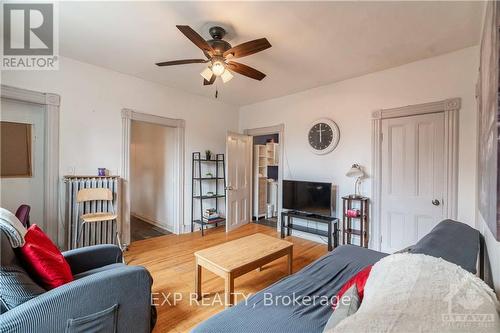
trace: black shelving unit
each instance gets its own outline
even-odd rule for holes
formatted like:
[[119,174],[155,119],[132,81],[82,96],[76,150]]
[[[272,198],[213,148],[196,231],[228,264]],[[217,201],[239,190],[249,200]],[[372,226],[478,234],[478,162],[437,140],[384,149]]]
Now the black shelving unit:
[[[339,219],[331,216],[324,216],[294,211],[283,211],[281,214],[281,238],[285,238],[285,234],[290,237],[292,230],[296,230],[321,236],[328,238],[328,251],[331,251],[338,246],[338,227]],[[327,225],[327,230],[318,229],[292,223],[294,218],[325,224]]]
[[[342,197],[343,203],[343,244],[353,244],[352,236],[354,235],[359,237],[359,245],[368,249],[368,242],[369,238],[368,234],[369,226],[369,210],[368,206],[369,202],[369,198],[360,196],[351,195]],[[358,211],[358,216],[348,216],[347,211],[350,210],[354,210]],[[353,228],[354,221],[359,221],[359,228]]]
[[[194,152],[192,155],[192,191],[191,232],[194,232],[194,224],[199,224],[201,228],[201,232],[203,237],[205,227],[212,225],[218,226],[225,223],[225,218],[220,218],[209,221],[204,221],[203,217],[204,201],[209,200],[211,201],[211,206],[215,208],[218,213],[220,205],[219,200],[221,199],[225,199],[225,189],[226,185],[225,172],[225,158],[224,154],[215,154],[215,160],[211,159],[202,158],[200,152]],[[204,177],[202,173],[202,165],[208,165],[213,164],[215,169],[215,177]],[[215,182],[215,191],[213,195],[209,195],[203,194],[203,182]],[[195,200],[199,200],[200,211],[199,218],[195,218]],[[218,191],[221,186],[220,182],[222,182],[222,191]]]

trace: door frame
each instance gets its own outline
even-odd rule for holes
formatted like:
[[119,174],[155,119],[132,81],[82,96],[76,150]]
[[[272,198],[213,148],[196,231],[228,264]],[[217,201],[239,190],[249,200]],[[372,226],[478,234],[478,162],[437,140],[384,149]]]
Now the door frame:
[[445,145],[444,149],[445,161],[444,179],[445,191],[443,199],[444,211],[447,218],[456,219],[457,213],[458,166],[459,115],[458,111],[461,109],[461,98],[451,98],[445,100],[396,108],[376,110],[372,114],[372,159],[373,163],[372,190],[372,222],[370,226],[370,243],[369,247],[380,251],[382,240],[381,202],[382,198],[381,192],[382,172],[382,120],[387,119],[404,117],[434,113],[444,113],[444,135]]
[[63,207],[63,203],[60,202],[59,192],[63,190],[58,187],[63,184],[59,180],[59,126],[60,96],[56,94],[39,92],[10,86],[2,84],[0,96],[3,99],[32,104],[41,105],[44,110],[45,129],[44,146],[44,172],[45,176],[44,189],[44,216],[46,223],[47,232],[51,239],[62,248],[65,248],[66,232],[67,228],[62,219],[62,215],[59,215],[59,207]]
[[174,198],[174,234],[181,234],[184,230],[184,198],[185,148],[185,120],[181,119],[176,119],[159,116],[139,112],[125,107],[122,111],[122,155],[121,153],[122,167],[121,174],[123,179],[122,214],[122,229],[121,233],[124,244],[130,244],[130,151],[131,131],[132,121],[139,121],[169,127],[175,128],[177,140],[176,146],[174,176],[175,181],[174,190],[175,195]]
[[[278,169],[278,204],[277,229],[279,232],[281,224],[282,202],[282,186],[284,174],[284,133],[285,125],[282,123],[277,125],[257,128],[245,129],[244,134],[252,136],[257,136],[274,134],[278,133],[279,143],[280,145]],[[253,182],[252,185],[252,192],[250,204],[253,209]],[[252,172],[251,177],[252,182],[253,180],[253,166],[251,169]],[[253,164],[253,148],[251,151],[252,156],[251,160]]]

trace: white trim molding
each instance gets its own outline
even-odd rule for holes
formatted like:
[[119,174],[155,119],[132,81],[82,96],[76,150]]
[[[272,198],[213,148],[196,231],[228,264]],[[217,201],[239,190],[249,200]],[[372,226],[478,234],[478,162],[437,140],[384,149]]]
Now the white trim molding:
[[433,113],[443,113],[445,118],[444,130],[445,144],[444,150],[445,158],[445,194],[443,203],[445,212],[447,218],[456,219],[457,215],[458,166],[459,118],[458,112],[461,107],[461,98],[452,98],[435,102],[407,106],[396,108],[379,110],[372,112],[372,156],[373,166],[372,189],[372,222],[370,228],[370,248],[381,250],[381,197],[382,167],[381,163],[382,135],[382,120],[386,119],[419,115]]
[[129,109],[122,109],[122,164],[121,175],[123,179],[122,216],[123,225],[122,236],[124,244],[130,244],[130,208],[130,153],[131,125],[133,120],[150,123],[162,126],[171,127],[176,129],[177,142],[175,155],[174,188],[174,193],[178,194],[175,196],[173,205],[175,222],[173,231],[177,234],[184,232],[184,199],[185,147],[185,120],[181,119],[175,119],[142,113]]
[[59,126],[60,96],[56,94],[46,93],[23,89],[5,85],[1,85],[1,98],[4,99],[40,105],[44,106],[46,132],[44,140],[45,170],[44,201],[44,217],[46,225],[46,232],[52,240],[62,248],[64,248],[64,244],[66,232],[66,227],[59,212],[59,207],[63,207],[59,195],[59,186],[63,183],[59,181]]
[[255,136],[265,135],[276,134],[276,133],[281,134],[284,132],[284,124],[279,124],[279,125],[263,127],[250,129],[245,129],[243,133],[246,135]]

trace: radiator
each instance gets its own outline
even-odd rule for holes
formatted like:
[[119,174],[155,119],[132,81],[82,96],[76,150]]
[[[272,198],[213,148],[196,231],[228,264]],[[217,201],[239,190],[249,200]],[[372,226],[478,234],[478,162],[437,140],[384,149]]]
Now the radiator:
[[[117,176],[97,177],[99,176],[65,176],[64,181],[66,185],[66,204],[65,221],[67,233],[67,248],[72,249],[89,245],[104,244],[117,244],[116,234],[121,232],[121,178]],[[112,207],[110,202],[106,201],[93,201],[77,203],[76,198],[78,191],[85,188],[109,188],[113,194]],[[82,222],[79,216],[88,213],[103,212],[112,211],[112,208],[118,216],[116,221],[108,221],[86,224],[83,227],[79,243],[77,234]]]

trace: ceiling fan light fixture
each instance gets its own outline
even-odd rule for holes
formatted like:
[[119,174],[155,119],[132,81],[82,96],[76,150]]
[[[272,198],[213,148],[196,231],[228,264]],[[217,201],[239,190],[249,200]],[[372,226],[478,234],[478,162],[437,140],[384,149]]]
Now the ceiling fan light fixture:
[[224,73],[225,69],[225,64],[221,61],[214,61],[212,64],[211,69],[214,75],[219,76],[220,76]]
[[233,46],[223,39],[225,34],[225,30],[219,26],[211,27],[209,32],[213,39],[211,40],[206,40],[188,25],[176,25],[179,31],[199,49],[204,53],[205,58],[175,60],[155,63],[159,67],[189,64],[208,63],[208,68],[206,68],[199,74],[204,78],[203,85],[206,86],[214,84],[219,76],[224,83],[231,81],[234,72],[252,79],[260,81],[266,77],[265,74],[249,66],[232,60],[248,56],[266,50],[272,46],[266,38],[256,39]]
[[205,80],[210,81],[211,79],[213,74],[212,70],[208,67],[204,69],[200,74]]
[[223,82],[224,83],[225,83],[229,81],[234,77],[230,71],[226,69],[223,73],[222,72],[221,78]]

